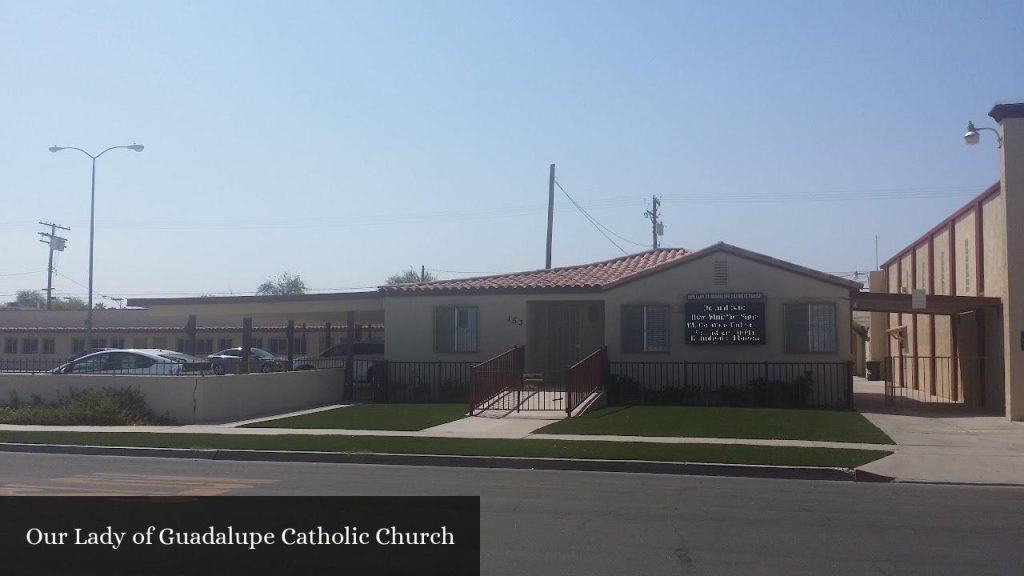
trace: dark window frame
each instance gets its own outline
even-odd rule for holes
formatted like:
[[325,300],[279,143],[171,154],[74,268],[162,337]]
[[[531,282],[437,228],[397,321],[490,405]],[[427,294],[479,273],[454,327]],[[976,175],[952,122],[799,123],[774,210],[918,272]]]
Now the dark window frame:
[[[437,305],[433,307],[433,349],[436,354],[470,354],[479,352],[480,330],[480,320],[479,307],[475,305],[465,305],[454,304],[450,305]],[[467,318],[468,345],[460,348],[459,333],[460,312],[464,311],[471,313]],[[447,314],[447,311],[451,311],[450,326],[451,332],[449,346],[442,346],[442,340],[449,340],[449,335],[445,333],[444,338],[440,338],[442,330],[446,328],[439,325],[442,320],[442,314]]]
[[[672,344],[672,336],[671,305],[660,303],[645,303],[641,304],[625,304],[620,307],[620,349],[623,354],[671,354]],[[648,314],[648,309],[657,309],[663,311],[664,317],[664,348],[651,349],[649,340],[650,336],[648,328],[649,319]],[[636,320],[628,318],[629,313],[640,313],[640,342],[632,342],[633,336],[630,332],[629,322]]]
[[[791,354],[829,355],[839,353],[839,312],[837,303],[830,301],[794,301],[783,303],[783,327],[784,353]],[[812,318],[814,307],[831,307],[832,321],[831,325],[832,331],[830,339],[823,339],[827,335],[815,337],[812,333],[814,322]],[[791,329],[797,327],[807,333],[803,335],[803,340],[797,340]],[[826,349],[812,349],[824,345]],[[796,318],[794,314],[800,314],[802,318]],[[802,308],[802,313],[796,310]],[[802,324],[795,324],[801,320]]]

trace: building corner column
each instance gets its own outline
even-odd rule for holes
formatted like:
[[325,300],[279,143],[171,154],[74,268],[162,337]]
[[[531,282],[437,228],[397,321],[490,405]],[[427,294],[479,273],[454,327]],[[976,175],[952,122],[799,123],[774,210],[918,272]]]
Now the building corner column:
[[1024,422],[1024,235],[1020,234],[1019,226],[1024,220],[1024,104],[1005,104],[995,106],[988,114],[998,122],[1002,143],[1000,150],[1000,194],[1001,220],[998,224],[999,236],[1005,240],[1005,252],[998,255],[1006,265],[1005,277],[992,284],[1002,301],[1002,310],[1005,410],[1007,419]]

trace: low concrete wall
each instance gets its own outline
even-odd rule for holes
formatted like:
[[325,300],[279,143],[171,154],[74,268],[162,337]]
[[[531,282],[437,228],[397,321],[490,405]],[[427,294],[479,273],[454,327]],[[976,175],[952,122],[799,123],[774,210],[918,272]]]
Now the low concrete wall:
[[23,402],[27,402],[37,395],[46,403],[68,397],[70,390],[101,390],[105,388],[132,388],[143,394],[150,409],[155,413],[168,416],[180,424],[203,423],[222,423],[265,416],[340,402],[342,395],[343,369],[330,369],[260,374],[213,376],[196,376],[12,374],[0,374],[0,402],[7,402],[13,392]]

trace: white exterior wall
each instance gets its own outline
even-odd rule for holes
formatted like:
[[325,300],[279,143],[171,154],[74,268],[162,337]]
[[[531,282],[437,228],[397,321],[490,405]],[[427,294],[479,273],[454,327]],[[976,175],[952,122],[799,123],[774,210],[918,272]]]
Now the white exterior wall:
[[72,390],[101,390],[105,388],[132,388],[142,393],[151,411],[159,415],[166,415],[181,424],[231,422],[337,403],[341,401],[343,371],[334,369],[261,374],[213,376],[85,375],[0,373],[0,399],[7,401],[14,393],[24,403],[37,396],[45,402],[53,402],[67,397]]

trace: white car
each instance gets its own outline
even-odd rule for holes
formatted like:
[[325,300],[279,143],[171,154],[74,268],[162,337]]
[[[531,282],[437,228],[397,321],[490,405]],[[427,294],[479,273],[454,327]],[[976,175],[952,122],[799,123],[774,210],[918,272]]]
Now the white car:
[[[353,378],[357,381],[373,381],[373,361],[384,359],[384,344],[380,342],[356,342],[353,346]],[[329,348],[317,356],[307,356],[294,359],[293,364],[295,370],[304,370],[334,368],[345,368],[348,344],[339,344]]]
[[126,349],[95,352],[83,356],[50,371],[55,374],[123,374],[176,375],[201,369],[202,363],[189,355],[173,351],[160,349]]

